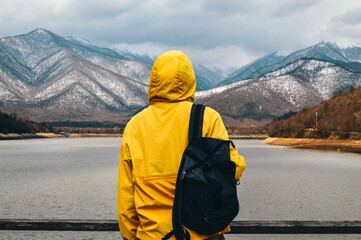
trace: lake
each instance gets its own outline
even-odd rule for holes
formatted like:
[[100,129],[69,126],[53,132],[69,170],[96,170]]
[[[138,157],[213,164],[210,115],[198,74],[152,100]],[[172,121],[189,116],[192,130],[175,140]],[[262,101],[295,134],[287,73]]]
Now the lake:
[[[116,219],[116,187],[119,147],[121,142],[121,138],[54,138],[23,140],[0,141],[0,218],[61,219]],[[247,167],[239,188],[240,213],[235,220],[361,220],[361,154],[320,151],[299,150],[261,144],[261,140],[233,140],[240,154],[246,157]],[[0,239],[120,239],[118,232],[60,232],[0,231]],[[359,235],[228,235],[226,239],[361,239]]]

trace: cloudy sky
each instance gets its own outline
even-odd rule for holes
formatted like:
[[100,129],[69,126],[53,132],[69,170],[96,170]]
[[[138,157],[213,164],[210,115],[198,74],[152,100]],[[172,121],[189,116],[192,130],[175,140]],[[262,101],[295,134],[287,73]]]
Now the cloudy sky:
[[137,53],[144,53],[154,56],[171,49],[177,49],[185,51],[195,63],[223,68],[238,67],[266,54],[276,51],[283,55],[317,43],[324,40],[331,40],[344,44],[361,44],[361,0],[198,0],[65,0],[0,0],[0,37],[11,36],[29,32],[36,28],[44,28],[63,36],[71,36],[80,37],[98,45],[111,48],[125,49]]

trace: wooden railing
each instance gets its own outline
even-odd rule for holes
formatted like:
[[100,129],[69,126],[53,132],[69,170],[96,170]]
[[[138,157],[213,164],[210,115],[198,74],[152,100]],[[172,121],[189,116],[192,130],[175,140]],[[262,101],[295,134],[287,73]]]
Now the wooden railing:
[[[231,234],[361,234],[361,221],[235,221],[231,223]],[[44,219],[0,219],[0,230],[19,230],[54,231],[119,231],[117,220],[86,220]]]

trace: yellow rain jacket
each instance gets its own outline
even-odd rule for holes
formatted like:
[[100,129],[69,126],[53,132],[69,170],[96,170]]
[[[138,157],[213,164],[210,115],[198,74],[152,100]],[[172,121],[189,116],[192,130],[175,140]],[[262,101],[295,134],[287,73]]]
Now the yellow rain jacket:
[[[122,139],[120,157],[117,195],[118,217],[120,231],[123,238],[130,240],[136,239],[147,240],[154,240],[159,239],[172,230],[172,208],[177,174],[183,153],[188,143],[188,126],[191,107],[195,97],[196,81],[192,64],[186,55],[179,51],[170,51],[158,57],[153,66],[150,78],[148,97],[150,105],[131,119],[127,125]],[[228,135],[220,116],[216,111],[207,107],[204,113],[203,136],[228,140]],[[238,156],[237,149],[231,148],[231,160],[235,162],[237,167],[235,179],[240,179],[246,165],[242,156]],[[203,239],[210,237],[191,232],[191,239]],[[222,233],[229,231],[228,226]]]

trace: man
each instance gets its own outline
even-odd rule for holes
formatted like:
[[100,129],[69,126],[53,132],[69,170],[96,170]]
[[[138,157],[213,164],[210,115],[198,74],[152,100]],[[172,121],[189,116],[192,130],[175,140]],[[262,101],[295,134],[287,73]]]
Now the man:
[[[119,164],[118,189],[117,203],[118,207],[118,216],[120,231],[123,238],[129,240],[139,239],[144,240],[151,240],[160,239],[172,230],[172,210],[177,174],[183,152],[186,148],[188,143],[188,129],[191,107],[194,101],[196,86],[196,81],[192,64],[188,57],[182,51],[171,51],[163,54],[156,59],[151,72],[148,95],[150,106],[139,113],[130,120],[125,129],[122,141]],[[228,140],[228,135],[220,116],[217,112],[210,108],[205,108],[202,136]],[[239,156],[237,150],[231,147],[231,160],[235,162],[237,167],[235,179],[239,180],[246,165],[243,158]],[[191,239],[222,239],[222,233],[229,231],[229,227],[214,236],[206,236],[190,231]]]

